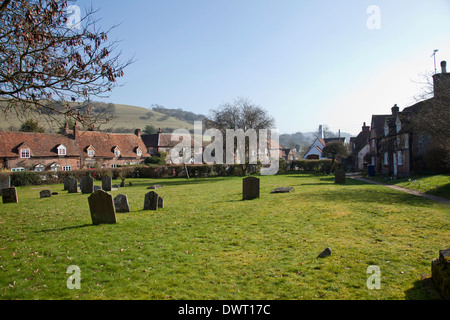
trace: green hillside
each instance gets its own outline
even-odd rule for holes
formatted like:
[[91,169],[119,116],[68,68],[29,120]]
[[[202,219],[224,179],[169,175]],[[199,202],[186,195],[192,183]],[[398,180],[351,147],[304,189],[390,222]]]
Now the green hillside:
[[[167,115],[146,108],[135,106],[119,104],[115,104],[115,112],[109,123],[100,125],[99,129],[103,131],[120,131],[125,132],[125,130],[134,130],[137,128],[144,130],[146,125],[151,125],[157,129],[160,128],[164,131],[167,131],[177,129],[193,129],[193,123],[189,123]],[[8,130],[20,128],[21,122],[17,115],[12,113],[10,114],[0,116],[0,130]],[[51,122],[44,118],[36,115],[40,125],[45,128],[49,132],[57,132],[64,120]]]

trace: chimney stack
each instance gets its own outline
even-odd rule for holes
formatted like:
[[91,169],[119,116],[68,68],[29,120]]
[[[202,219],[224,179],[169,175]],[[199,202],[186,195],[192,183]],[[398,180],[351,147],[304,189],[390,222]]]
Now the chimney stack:
[[443,74],[447,73],[446,67],[447,65],[446,61],[441,61],[441,66],[442,72]]
[[393,116],[397,116],[397,115],[399,112],[399,106],[398,108],[397,104],[395,104],[394,107],[391,108],[392,114]]
[[450,73],[447,73],[447,68],[446,70],[447,65],[446,61],[441,61],[440,65],[441,65],[442,72],[441,73],[437,73],[433,75],[434,97],[437,98],[442,98],[447,99],[449,90],[450,88]]
[[366,126],[366,122],[364,122],[363,125],[362,130],[363,132],[367,132],[370,131],[370,127],[368,126]]
[[73,132],[73,136],[76,141],[78,134],[78,129],[79,131],[78,127],[78,123],[76,122],[75,121]]
[[135,135],[139,138],[141,137],[141,129],[136,129],[135,131]]

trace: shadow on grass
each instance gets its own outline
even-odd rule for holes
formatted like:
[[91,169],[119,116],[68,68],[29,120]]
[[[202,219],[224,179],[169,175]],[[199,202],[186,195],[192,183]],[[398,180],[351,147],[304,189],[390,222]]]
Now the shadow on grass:
[[405,291],[405,298],[408,300],[442,300],[443,298],[440,293],[438,289],[435,285],[432,278],[428,275],[420,277],[423,279],[415,281],[413,287]]
[[83,225],[75,226],[59,228],[51,229],[47,229],[39,231],[35,231],[35,233],[45,233],[50,232],[63,231],[67,230],[83,228],[87,227],[91,227],[95,225],[91,224],[85,224]]
[[146,180],[138,181],[134,181],[132,186],[128,186],[123,187],[124,189],[129,188],[136,187],[148,187],[155,184],[159,184],[165,186],[193,185],[209,183],[214,182],[218,182],[228,180],[228,177],[211,177],[209,178],[199,178],[195,179],[195,178],[186,179],[182,180],[181,178],[175,178],[171,181],[170,178],[162,178],[158,179],[154,178],[150,178]]

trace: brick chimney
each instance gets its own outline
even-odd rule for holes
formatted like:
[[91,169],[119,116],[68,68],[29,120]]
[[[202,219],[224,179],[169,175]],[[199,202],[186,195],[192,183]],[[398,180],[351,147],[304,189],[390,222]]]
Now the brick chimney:
[[369,132],[370,131],[370,127],[366,125],[366,122],[363,123],[362,131],[365,132]]
[[434,97],[438,98],[441,97],[448,97],[450,94],[450,73],[447,73],[447,65],[446,61],[441,61],[441,73],[436,73],[438,74],[433,75],[434,95]]
[[391,108],[392,114],[393,116],[397,116],[397,115],[399,112],[399,106],[398,108],[397,104],[395,104],[394,107]]
[[141,129],[136,129],[135,131],[135,135],[139,138],[141,137]]
[[79,131],[78,124],[79,123],[75,122],[73,132],[73,137],[76,141],[79,132],[77,131]]

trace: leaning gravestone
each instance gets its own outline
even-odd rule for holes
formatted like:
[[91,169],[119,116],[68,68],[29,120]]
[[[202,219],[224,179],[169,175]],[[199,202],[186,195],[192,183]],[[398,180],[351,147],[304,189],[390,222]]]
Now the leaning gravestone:
[[11,187],[9,188],[3,188],[2,191],[2,195],[3,203],[18,203],[18,200],[17,191],[15,187]]
[[157,210],[158,206],[158,200],[159,196],[156,192],[152,191],[145,195],[144,208],[144,210]]
[[81,192],[84,194],[89,194],[94,192],[94,181],[93,177],[89,176],[83,176],[85,177],[81,178],[80,183]]
[[130,212],[128,200],[126,195],[120,194],[114,198],[114,204],[116,212],[125,213]]
[[243,179],[243,200],[251,200],[257,198],[259,198],[260,194],[260,179],[253,177],[248,177]]
[[112,196],[108,193],[102,190],[98,190],[89,196],[88,199],[92,222],[94,225],[105,224],[115,224],[116,222],[115,209]]
[[346,181],[345,176],[345,171],[343,170],[337,170],[335,173],[335,183],[338,184],[345,184]]
[[40,198],[47,198],[52,197],[52,193],[51,190],[43,190],[41,191],[40,192]]
[[67,180],[67,187],[68,193],[77,193],[78,191],[78,182],[75,178],[71,177]]
[[102,189],[105,191],[111,191],[112,189],[112,177],[108,176],[103,176],[102,179]]

